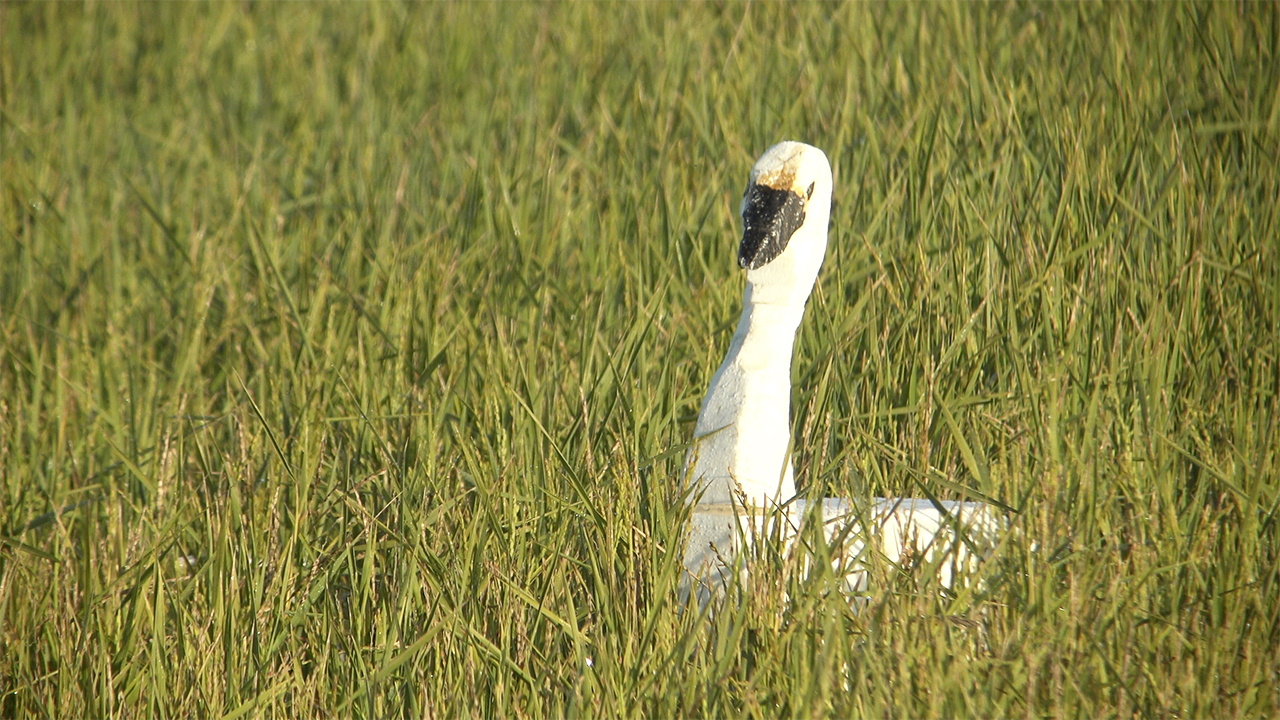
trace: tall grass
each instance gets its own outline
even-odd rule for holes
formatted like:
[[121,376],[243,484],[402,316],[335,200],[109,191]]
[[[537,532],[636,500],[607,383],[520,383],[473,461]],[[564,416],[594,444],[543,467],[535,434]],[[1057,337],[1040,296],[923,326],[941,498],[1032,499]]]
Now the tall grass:
[[[648,716],[1259,716],[1280,713],[1280,330],[1280,61],[1276,4],[216,4],[0,3],[0,187],[0,717]],[[870,604],[854,614],[830,577],[769,564],[713,618],[681,611],[676,602],[683,510],[677,485],[697,406],[736,322],[742,279],[734,264],[737,199],[755,155],[786,137],[825,148],[837,178],[830,250],[797,345],[793,405],[799,483],[808,493],[986,498],[1008,506],[1013,530],[982,570],[983,590],[947,595],[913,569],[877,565]]]

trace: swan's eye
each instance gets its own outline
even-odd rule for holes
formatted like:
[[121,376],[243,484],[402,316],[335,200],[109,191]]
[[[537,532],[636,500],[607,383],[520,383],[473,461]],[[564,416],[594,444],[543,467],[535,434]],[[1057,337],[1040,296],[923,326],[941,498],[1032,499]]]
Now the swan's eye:
[[812,197],[816,184],[816,182],[812,182],[809,186],[806,192],[806,200]]

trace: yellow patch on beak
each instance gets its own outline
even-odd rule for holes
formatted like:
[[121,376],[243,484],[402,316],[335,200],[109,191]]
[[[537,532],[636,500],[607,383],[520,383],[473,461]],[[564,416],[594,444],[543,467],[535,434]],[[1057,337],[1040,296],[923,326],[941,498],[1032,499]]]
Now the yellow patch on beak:
[[795,187],[795,168],[789,163],[775,170],[770,170],[762,173],[755,178],[755,184],[763,185],[775,190],[793,192],[800,195],[804,195],[804,189]]

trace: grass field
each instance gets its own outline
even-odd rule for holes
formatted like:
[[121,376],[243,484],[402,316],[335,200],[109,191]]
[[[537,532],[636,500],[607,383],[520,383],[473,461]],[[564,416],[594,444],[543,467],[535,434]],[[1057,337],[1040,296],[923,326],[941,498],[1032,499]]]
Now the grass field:
[[[4,3],[0,3],[0,208],[0,717],[366,717],[751,716],[1252,717],[1280,715],[1280,14],[1276,3],[1030,4]],[[806,493],[990,498],[1009,507],[1012,531],[981,570],[981,590],[942,594],[925,573],[879,564],[866,609],[853,613],[830,575],[769,564],[712,619],[678,609],[683,455],[703,393],[737,322],[743,279],[735,264],[738,200],[754,157],[779,139],[804,140],[827,151],[837,179],[829,252],[797,344],[793,403],[798,483]]]

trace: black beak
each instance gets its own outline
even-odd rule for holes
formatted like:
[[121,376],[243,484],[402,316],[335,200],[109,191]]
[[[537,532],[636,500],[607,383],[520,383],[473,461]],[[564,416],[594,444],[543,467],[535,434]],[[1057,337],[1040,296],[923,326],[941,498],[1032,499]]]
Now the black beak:
[[[807,198],[789,190],[779,190],[760,184],[750,184],[745,192],[743,213],[744,229],[739,251],[739,266],[751,270],[757,269],[770,262],[784,251],[793,233],[803,224],[805,217],[804,210]],[[812,184],[807,195],[813,194]]]

